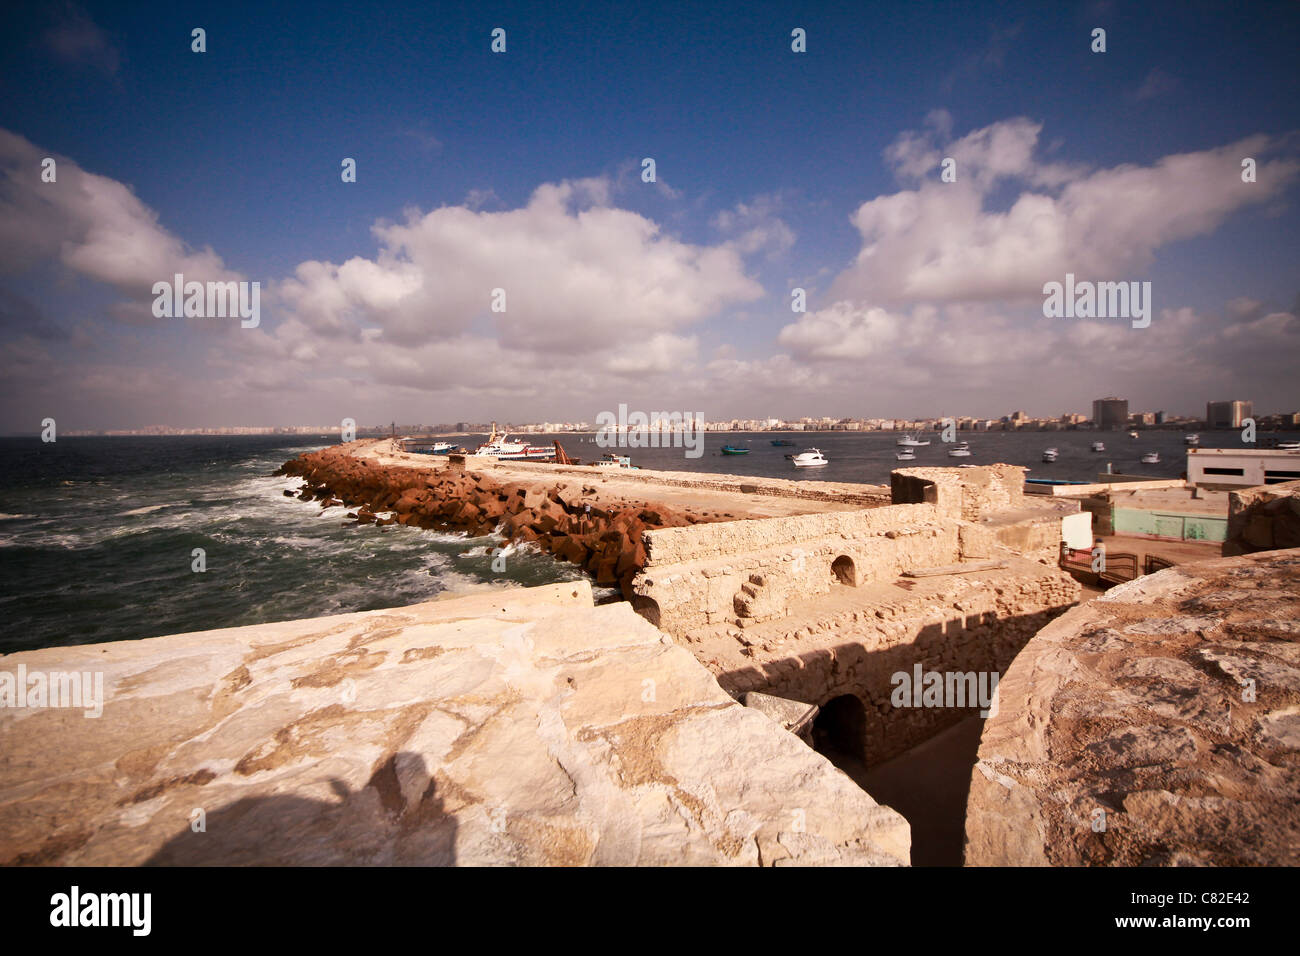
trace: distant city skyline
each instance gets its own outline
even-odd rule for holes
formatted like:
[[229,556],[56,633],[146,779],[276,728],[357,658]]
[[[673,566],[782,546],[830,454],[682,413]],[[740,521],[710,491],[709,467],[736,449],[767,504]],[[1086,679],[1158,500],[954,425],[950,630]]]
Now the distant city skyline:
[[[1206,402],[1248,394],[1259,410],[1299,407],[1300,250],[1300,73],[1293,62],[1300,4],[1264,0],[1245,16],[1230,6],[1005,3],[994,9],[934,2],[808,11],[765,0],[703,9],[675,3],[587,24],[581,12],[510,3],[490,9],[385,8],[374,16],[326,3],[204,10],[205,49],[192,49],[193,11],[98,3],[25,6],[9,13],[0,44],[7,96],[0,98],[0,432],[33,433],[47,417],[70,431],[317,421],[587,419],[608,408],[703,410],[713,420],[755,415],[997,416],[1025,400],[1086,414],[1097,395],[1124,394],[1132,407],[1201,416]],[[490,49],[495,27],[508,34],[505,53]],[[1094,52],[1093,29],[1106,29],[1107,50]]]

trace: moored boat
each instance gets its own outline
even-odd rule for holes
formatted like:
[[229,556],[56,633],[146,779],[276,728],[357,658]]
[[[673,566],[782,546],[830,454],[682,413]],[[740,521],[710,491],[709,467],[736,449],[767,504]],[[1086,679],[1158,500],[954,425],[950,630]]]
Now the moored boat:
[[1200,440],[1199,434],[1193,433],[1185,436],[1184,441],[1185,445],[1192,447],[1199,446]]
[[1149,452],[1143,455],[1141,459],[1142,463],[1147,464],[1154,464],[1159,463],[1160,459],[1158,452]]
[[897,440],[897,445],[905,447],[924,447],[930,444],[930,440],[921,440],[918,435],[905,434],[903,437]]
[[1100,441],[1091,442],[1091,452],[1102,452],[1106,451],[1104,442]]
[[1043,452],[1042,459],[1043,462],[1055,462],[1059,455],[1059,449],[1052,447],[1047,449]]
[[497,434],[494,424],[488,441],[474,450],[473,455],[490,456],[506,460],[544,460],[553,458],[555,453],[552,447],[534,446],[525,442],[511,441],[506,433]]
[[819,449],[811,448],[797,455],[793,456],[791,460],[796,467],[811,467],[820,466],[828,464],[828,460]]
[[629,468],[636,469],[638,466],[633,465],[629,456],[614,454],[616,453],[605,453],[601,459],[592,464],[601,467],[608,467]]
[[749,453],[750,449],[729,445],[723,445],[720,452],[725,455],[744,455]]
[[782,440],[771,440],[771,445],[777,447],[795,447],[795,442],[788,440],[780,439]]
[[949,457],[969,457],[972,453],[968,442],[959,442],[949,449],[947,453]]
[[896,459],[900,461],[909,461],[916,460],[916,453],[909,448],[904,448],[896,451]]

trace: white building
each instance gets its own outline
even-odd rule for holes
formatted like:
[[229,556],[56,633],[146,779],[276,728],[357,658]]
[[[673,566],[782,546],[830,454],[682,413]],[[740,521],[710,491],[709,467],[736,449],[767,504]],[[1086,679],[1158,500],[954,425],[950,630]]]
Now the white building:
[[1261,449],[1197,448],[1188,450],[1187,481],[1198,486],[1216,486],[1249,487],[1300,480],[1300,451]]

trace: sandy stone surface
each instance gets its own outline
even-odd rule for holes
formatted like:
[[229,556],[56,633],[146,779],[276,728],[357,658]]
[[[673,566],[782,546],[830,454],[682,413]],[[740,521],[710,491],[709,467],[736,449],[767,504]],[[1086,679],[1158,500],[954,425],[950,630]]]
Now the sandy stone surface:
[[966,863],[977,865],[1295,865],[1300,862],[1300,549],[1191,563],[1137,579],[1063,615],[1032,639],[999,684],[1000,711],[986,723],[971,784],[966,823]]
[[876,803],[818,754],[767,717],[732,700],[696,660],[623,604],[592,607],[589,584],[579,582],[486,594],[395,609],[110,644],[48,649],[0,657],[0,671],[102,671],[107,702],[99,719],[71,709],[0,708],[0,864],[192,864],[901,865],[909,859],[910,831],[902,816]]

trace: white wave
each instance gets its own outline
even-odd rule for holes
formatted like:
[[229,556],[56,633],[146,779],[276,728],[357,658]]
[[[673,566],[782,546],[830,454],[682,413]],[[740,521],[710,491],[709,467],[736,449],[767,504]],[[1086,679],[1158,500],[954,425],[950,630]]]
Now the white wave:
[[158,504],[134,509],[122,512],[122,516],[132,516],[148,514],[171,506],[170,504]]

